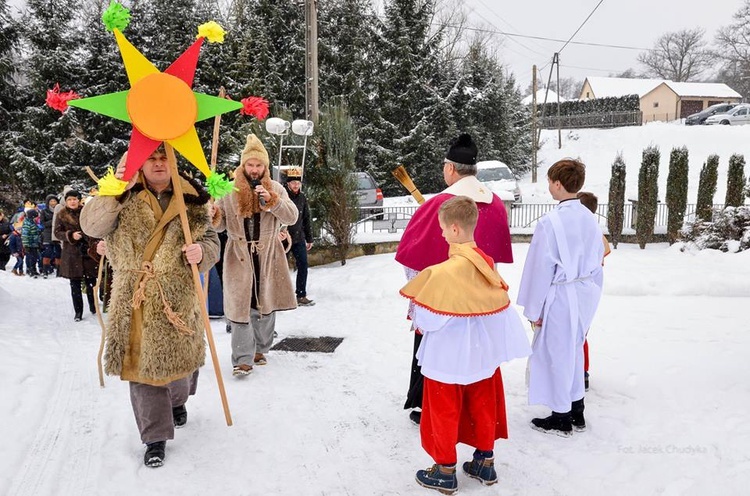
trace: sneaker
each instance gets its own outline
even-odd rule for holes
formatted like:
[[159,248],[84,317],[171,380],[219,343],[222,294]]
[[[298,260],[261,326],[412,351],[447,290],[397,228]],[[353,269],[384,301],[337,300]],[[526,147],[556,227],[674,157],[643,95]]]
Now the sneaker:
[[425,470],[420,470],[416,472],[416,481],[423,487],[430,489],[434,489],[443,494],[449,495],[455,493],[458,489],[455,465],[449,466],[434,464],[432,467]]
[[297,302],[298,306],[314,306],[315,302],[314,301],[307,298],[308,297],[302,296],[304,297],[299,297],[297,298]]
[[253,367],[251,365],[243,364],[239,364],[241,365],[234,366],[233,369],[233,376],[240,377],[249,375],[252,371]]
[[586,432],[586,424],[584,414],[584,400],[582,399],[572,403],[571,408],[571,424],[575,432]]
[[532,429],[542,432],[557,435],[563,437],[572,437],[572,428],[570,412],[562,413],[552,412],[551,416],[544,418],[534,418],[531,422]]
[[187,421],[187,411],[185,405],[180,406],[172,408],[173,418],[175,428],[181,428],[185,426]]
[[254,360],[254,364],[260,366],[265,365],[267,364],[267,360],[263,353],[255,353]]
[[409,413],[409,417],[411,421],[417,425],[420,425],[421,419],[421,414],[422,412],[417,410],[413,410]]
[[464,463],[462,467],[465,474],[472,478],[479,480],[482,484],[487,486],[495,484],[498,480],[496,471],[494,467],[494,456],[492,457],[485,458],[475,453],[472,460]]
[[146,451],[144,455],[144,464],[148,467],[154,468],[162,466],[165,458],[165,451],[166,441],[155,442],[147,444]]

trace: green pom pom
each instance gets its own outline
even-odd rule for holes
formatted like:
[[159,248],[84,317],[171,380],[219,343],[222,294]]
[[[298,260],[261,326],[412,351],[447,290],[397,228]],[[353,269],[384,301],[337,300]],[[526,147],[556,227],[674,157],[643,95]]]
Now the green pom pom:
[[211,197],[215,199],[219,199],[231,193],[234,189],[234,185],[233,181],[228,180],[223,173],[212,173],[207,179],[207,189]]
[[130,10],[114,0],[112,0],[110,4],[102,16],[102,20],[107,30],[112,32],[116,29],[122,31],[129,25],[130,19]]

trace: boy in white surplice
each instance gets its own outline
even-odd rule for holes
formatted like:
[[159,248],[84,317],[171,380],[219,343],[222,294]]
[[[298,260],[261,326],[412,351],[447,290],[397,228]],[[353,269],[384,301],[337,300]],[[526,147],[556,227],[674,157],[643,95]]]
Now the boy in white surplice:
[[602,291],[602,262],[604,249],[601,231],[592,213],[575,197],[585,181],[585,166],[577,160],[563,159],[554,164],[548,171],[549,190],[553,198],[560,202],[555,209],[540,219],[536,227],[528,252],[519,289],[518,304],[524,306],[524,315],[531,321],[535,331],[532,346],[533,353],[529,360],[529,403],[545,405],[553,411],[549,417],[533,419],[531,425],[533,429],[566,437],[571,436],[574,427],[579,431],[585,430],[584,409],[584,384],[583,341],[596,311]]

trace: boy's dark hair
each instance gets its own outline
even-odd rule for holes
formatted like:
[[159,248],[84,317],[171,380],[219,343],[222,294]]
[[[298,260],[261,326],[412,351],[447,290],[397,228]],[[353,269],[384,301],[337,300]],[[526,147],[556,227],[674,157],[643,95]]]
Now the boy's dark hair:
[[558,161],[550,167],[547,173],[548,178],[552,181],[560,181],[564,189],[569,193],[577,193],[583,186],[585,179],[585,165],[577,159],[563,159]]
[[587,207],[592,213],[596,214],[597,209],[598,205],[598,200],[597,196],[590,192],[578,192],[577,197],[583,205]]
[[466,231],[473,231],[476,226],[478,218],[478,210],[475,201],[468,197],[464,196],[457,196],[448,200],[441,205],[438,214],[443,223],[447,225],[456,224]]

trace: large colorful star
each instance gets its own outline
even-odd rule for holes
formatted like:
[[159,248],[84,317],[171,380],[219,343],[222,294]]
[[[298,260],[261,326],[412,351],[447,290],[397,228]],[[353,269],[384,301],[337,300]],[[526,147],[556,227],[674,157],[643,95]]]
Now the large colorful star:
[[129,181],[138,171],[149,156],[164,142],[168,143],[210,179],[213,174],[209,167],[195,128],[195,123],[227,112],[242,109],[242,103],[196,92],[192,88],[198,58],[204,37],[200,37],[162,73],[148,59],[129,42],[119,29],[115,28],[113,32],[117,41],[130,83],[130,90],[68,101],[71,106],[91,111],[130,123],[133,127],[127,157],[123,182]]

